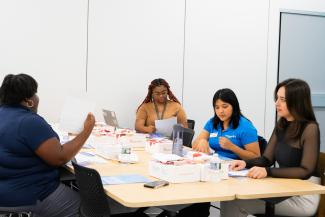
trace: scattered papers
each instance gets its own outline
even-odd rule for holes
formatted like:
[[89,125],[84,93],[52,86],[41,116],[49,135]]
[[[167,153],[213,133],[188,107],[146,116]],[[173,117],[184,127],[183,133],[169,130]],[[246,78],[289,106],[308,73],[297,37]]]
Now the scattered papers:
[[121,152],[122,148],[121,145],[104,145],[102,146],[98,146],[96,149],[96,154],[106,159],[113,160],[118,160],[118,156]]
[[87,149],[93,149],[94,148],[91,144],[86,142],[83,146],[82,148]]
[[130,174],[131,175],[108,176],[102,176],[101,178],[103,185],[109,185],[122,184],[139,183],[146,183],[151,181],[151,180],[141,175],[134,174]]
[[[85,142],[83,146],[81,147],[84,149],[91,149],[95,148],[93,145],[93,140],[94,136],[91,134]],[[69,136],[68,134],[68,140],[66,141],[70,141],[72,140],[76,137],[75,135],[71,136],[71,135]],[[62,141],[61,144],[63,144]]]
[[60,128],[65,131],[71,133],[80,133],[84,126],[84,122],[86,118],[88,113],[90,112],[94,113],[95,107],[95,103],[86,101],[71,97],[68,97],[66,100],[61,113],[60,120]]
[[152,139],[163,139],[162,135],[161,135],[157,133],[151,133],[150,135],[149,133],[149,138]]
[[153,139],[150,139],[146,142],[145,149],[148,152],[152,154],[157,153],[172,154],[172,150],[173,142],[170,140],[163,138],[157,138]]
[[246,177],[248,173],[249,170],[247,169],[243,169],[245,170],[235,171],[229,171],[228,174],[229,176],[234,177]]
[[174,124],[177,124],[177,119],[176,117],[172,117],[172,118],[160,120],[155,120],[156,133],[158,133],[164,136],[170,137],[172,133]]
[[119,154],[118,157],[118,161],[124,163],[137,163],[139,161],[138,157],[136,153],[131,153],[129,154]]
[[153,154],[152,158],[157,161],[159,161],[163,163],[166,163],[172,161],[177,161],[183,159],[183,158],[177,155],[173,154],[166,154],[160,153],[156,153],[154,154]]
[[199,160],[206,161],[210,160],[212,156],[201,152],[195,151],[190,150],[189,152],[188,150],[185,156],[186,158],[191,159],[195,159]]
[[86,152],[79,152],[75,157],[78,164],[84,165],[92,163],[107,163],[107,161],[100,157],[94,154]]
[[231,161],[234,160],[234,159],[223,156],[222,155],[218,155],[219,159],[227,161]]

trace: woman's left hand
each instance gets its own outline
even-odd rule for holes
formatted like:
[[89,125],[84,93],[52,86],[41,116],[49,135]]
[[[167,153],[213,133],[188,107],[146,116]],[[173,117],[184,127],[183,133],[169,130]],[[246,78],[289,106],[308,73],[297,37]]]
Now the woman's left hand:
[[259,167],[255,166],[253,167],[248,171],[248,175],[247,176],[251,178],[258,179],[264,178],[267,177],[267,172],[265,168],[263,167]]
[[225,137],[220,137],[219,139],[219,143],[222,148],[226,150],[231,150],[231,149],[234,145],[230,140]]

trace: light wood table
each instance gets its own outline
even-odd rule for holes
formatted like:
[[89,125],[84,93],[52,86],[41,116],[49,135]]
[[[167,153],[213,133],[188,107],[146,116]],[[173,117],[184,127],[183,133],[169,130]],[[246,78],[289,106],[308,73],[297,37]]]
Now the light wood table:
[[274,178],[254,179],[244,178],[246,179],[237,180],[238,184],[234,186],[236,193],[236,199],[264,199],[266,203],[265,206],[265,217],[275,217],[275,204],[288,197],[302,195],[321,194],[325,194],[325,186],[315,184],[305,180],[295,179]]
[[[105,185],[104,188],[108,196],[112,198],[127,207],[142,207],[168,205],[183,204],[204,202],[223,201],[238,199],[253,199],[277,197],[286,197],[298,195],[315,194],[325,194],[325,186],[317,185],[304,180],[294,179],[287,179],[267,178],[263,179],[237,178],[231,178],[218,182],[201,182],[174,184],[161,188],[153,189],[143,187],[143,183],[115,185]],[[115,161],[110,161],[106,164],[94,164],[86,166],[96,169],[102,176],[107,176],[129,174],[140,174],[154,180],[149,174],[148,164],[151,156],[143,150],[135,152],[139,155],[139,162],[135,164],[122,164]]]
[[319,194],[325,194],[325,186],[318,185],[305,180],[295,179],[274,178],[254,179],[247,178],[243,179],[238,179],[237,184],[234,188],[236,193],[236,199],[257,199],[262,198],[283,197],[287,197],[300,195]]
[[[170,185],[162,188],[155,189],[145,188],[142,183],[115,185],[104,185],[104,188],[108,196],[112,198],[127,207],[138,207],[155,206],[168,205],[183,204],[203,202],[235,200],[235,195],[232,187],[234,184],[234,178],[217,183],[211,182],[199,182],[175,184],[170,183]],[[139,157],[139,162],[135,164],[124,164],[114,161],[110,161],[106,164],[97,164],[87,165],[87,166],[95,169],[103,176],[130,174],[139,174],[153,180],[157,180],[149,175],[149,165],[150,155],[143,150],[141,151],[135,151]]]

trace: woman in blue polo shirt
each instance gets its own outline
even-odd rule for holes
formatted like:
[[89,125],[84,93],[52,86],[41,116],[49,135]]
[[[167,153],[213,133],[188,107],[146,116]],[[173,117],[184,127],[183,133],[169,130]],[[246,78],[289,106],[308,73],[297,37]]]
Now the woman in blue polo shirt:
[[241,114],[240,107],[236,95],[231,89],[225,88],[226,89],[221,89],[216,92],[213,98],[214,117],[209,120],[205,125],[203,130],[195,140],[192,145],[195,150],[207,153],[210,153],[210,148],[212,149],[220,155],[224,157],[235,159],[251,159],[260,156],[260,153],[258,141],[257,131],[251,122]]
[[95,124],[95,117],[89,113],[84,123],[84,129],[72,140],[61,146],[58,136],[47,122],[42,117],[37,114],[39,100],[36,94],[37,90],[37,83],[31,76],[24,74],[6,75],[0,88],[0,178],[0,209],[5,206],[5,210],[22,211],[32,211],[34,216],[60,217],[77,216],[80,203],[79,194],[59,182],[58,166],[63,165],[74,157],[82,147],[84,143],[89,136]]

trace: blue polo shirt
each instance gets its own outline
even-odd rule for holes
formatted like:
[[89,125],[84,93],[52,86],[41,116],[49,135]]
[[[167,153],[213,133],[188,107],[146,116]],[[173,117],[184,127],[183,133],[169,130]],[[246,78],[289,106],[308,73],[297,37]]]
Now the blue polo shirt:
[[236,159],[240,158],[234,153],[232,151],[226,150],[220,147],[219,140],[220,136],[228,138],[232,143],[245,150],[245,145],[258,141],[258,137],[256,129],[250,121],[245,118],[241,116],[240,118],[238,127],[235,130],[231,124],[225,131],[222,131],[221,124],[220,122],[216,130],[213,126],[213,117],[205,124],[204,128],[209,134],[209,140],[208,140],[210,147],[220,155],[229,158]]
[[39,200],[43,200],[57,188],[59,184],[59,180],[58,169],[49,165],[35,154],[35,150],[44,142],[49,139],[58,136],[44,119],[35,113],[24,107],[18,106],[0,106],[0,207],[6,207],[32,205]]

